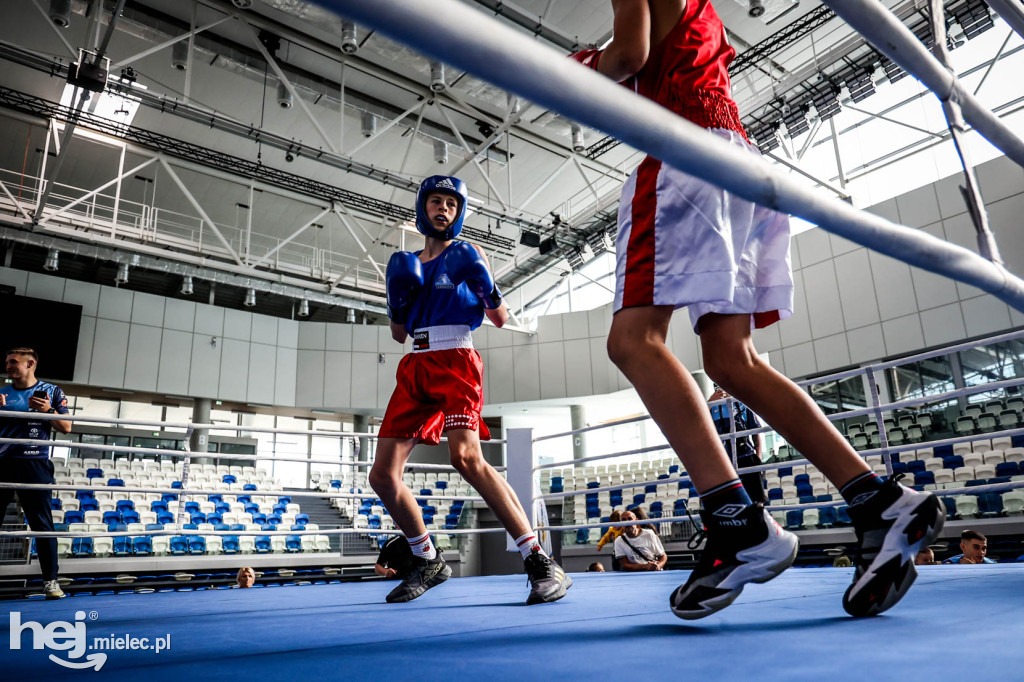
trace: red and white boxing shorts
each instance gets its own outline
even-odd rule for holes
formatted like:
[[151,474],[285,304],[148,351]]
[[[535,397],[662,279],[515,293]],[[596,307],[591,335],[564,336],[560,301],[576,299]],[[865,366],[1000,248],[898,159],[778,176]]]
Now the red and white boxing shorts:
[[437,445],[443,432],[453,429],[479,430],[481,440],[490,440],[489,430],[480,418],[483,401],[482,375],[483,367],[480,355],[472,346],[472,339],[468,325],[451,325],[417,330],[414,334],[414,349],[400,361],[396,374],[397,384],[388,405],[378,436],[405,439],[412,438],[429,445]]
[[[691,323],[696,332],[698,319],[706,313],[750,314],[752,327],[764,327],[793,314],[793,286],[789,255],[789,217],[731,194],[699,178],[680,171],[647,156],[623,187],[618,219],[615,311],[628,307],[663,305],[689,308]],[[736,131],[712,128],[711,132],[755,154],[760,153]]]

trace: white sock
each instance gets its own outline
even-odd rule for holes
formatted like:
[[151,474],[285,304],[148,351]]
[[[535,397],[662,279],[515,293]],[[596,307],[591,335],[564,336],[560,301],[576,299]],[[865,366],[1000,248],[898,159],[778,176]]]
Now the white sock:
[[534,548],[538,549],[540,553],[546,555],[543,549],[538,542],[535,533],[531,531],[514,540],[524,560],[530,555]]
[[436,558],[437,552],[428,533],[414,537],[407,537],[408,542],[412,551],[415,556],[429,560]]

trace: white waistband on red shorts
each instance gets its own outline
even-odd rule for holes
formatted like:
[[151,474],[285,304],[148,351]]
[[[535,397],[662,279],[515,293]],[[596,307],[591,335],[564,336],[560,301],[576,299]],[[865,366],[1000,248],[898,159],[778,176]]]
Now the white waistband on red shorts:
[[413,353],[465,348],[470,349],[474,348],[471,331],[468,325],[441,325],[417,329],[412,333]]

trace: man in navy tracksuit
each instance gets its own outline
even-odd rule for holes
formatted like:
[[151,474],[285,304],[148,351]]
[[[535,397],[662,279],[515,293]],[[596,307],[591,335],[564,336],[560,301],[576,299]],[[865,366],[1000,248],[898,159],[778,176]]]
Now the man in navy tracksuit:
[[[7,411],[68,414],[67,401],[62,390],[56,385],[36,379],[35,373],[38,362],[38,354],[30,348],[14,348],[6,352],[6,373],[11,383],[0,387],[0,412]],[[44,445],[0,444],[0,481],[11,483],[54,484],[54,468],[49,456],[51,447]],[[46,490],[2,488],[0,492],[0,524],[16,491],[29,528],[36,532],[54,531],[50,502],[51,492]],[[71,422],[63,420],[8,419],[0,419],[0,437],[23,439],[49,440],[52,428],[66,434],[71,431]],[[37,547],[46,598],[58,599],[64,596],[57,580],[58,568],[56,538],[37,538]]]

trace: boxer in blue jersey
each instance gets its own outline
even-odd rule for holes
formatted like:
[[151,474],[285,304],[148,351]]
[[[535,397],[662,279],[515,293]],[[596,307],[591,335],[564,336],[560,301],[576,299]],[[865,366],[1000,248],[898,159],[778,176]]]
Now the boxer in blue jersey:
[[409,542],[414,557],[412,571],[386,598],[388,602],[408,602],[449,578],[452,572],[431,542],[415,499],[401,478],[412,448],[418,443],[439,444],[442,432],[447,436],[452,465],[477,490],[513,538],[522,555],[531,586],[527,604],[551,602],[564,596],[572,580],[544,553],[522,507],[507,481],[483,459],[480,441],[491,437],[479,414],[483,404],[481,358],[473,347],[471,331],[480,325],[485,315],[497,328],[504,325],[509,315],[481,248],[456,239],[465,220],[468,192],[464,181],[454,177],[433,176],[423,180],[416,198],[416,227],[425,237],[424,249],[415,253],[396,252],[387,267],[387,301],[393,339],[402,344],[411,336],[414,348],[399,363],[396,386],[381,426],[375,462],[369,474],[370,483]]
[[[27,348],[15,348],[6,353],[6,374],[12,383],[0,386],[0,412],[31,412],[55,414],[68,414],[67,401],[62,390],[56,385],[35,379],[38,356],[34,350]],[[0,481],[10,483],[54,484],[54,467],[49,458],[51,448],[46,445],[0,444]],[[0,493],[0,525],[11,500],[16,492],[29,527],[36,532],[50,532],[54,530],[50,503],[51,491],[42,490],[1,488]],[[71,431],[71,422],[63,420],[11,419],[0,418],[0,437],[35,440],[50,440],[52,428],[66,434]],[[37,538],[36,545],[47,599],[58,599],[64,596],[57,580],[58,568],[56,538]]]

